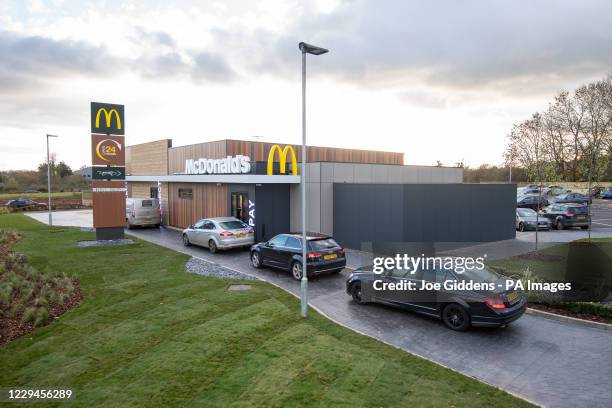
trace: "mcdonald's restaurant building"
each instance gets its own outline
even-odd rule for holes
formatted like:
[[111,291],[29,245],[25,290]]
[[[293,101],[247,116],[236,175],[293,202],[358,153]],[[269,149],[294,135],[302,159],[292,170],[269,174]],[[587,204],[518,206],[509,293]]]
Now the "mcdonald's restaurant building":
[[[512,185],[490,185],[462,184],[463,168],[404,165],[404,153],[308,146],[306,171],[307,199],[307,226],[309,231],[332,235],[349,248],[360,248],[364,242],[380,239],[389,241],[424,240],[449,241],[490,241],[514,238],[514,189]],[[174,147],[170,139],[166,139],[126,147],[126,175],[128,197],[158,197],[161,203],[163,224],[170,227],[184,228],[203,218],[223,216],[234,216],[255,227],[257,241],[267,240],[279,232],[301,231],[301,197],[300,174],[301,146],[237,140],[224,140]],[[477,211],[483,201],[489,203],[484,209]]]

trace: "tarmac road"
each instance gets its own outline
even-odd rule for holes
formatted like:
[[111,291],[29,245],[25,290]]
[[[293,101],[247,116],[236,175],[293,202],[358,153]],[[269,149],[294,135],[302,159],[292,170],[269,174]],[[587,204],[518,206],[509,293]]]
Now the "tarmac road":
[[[540,405],[552,407],[609,407],[612,403],[612,332],[594,328],[559,322],[532,315],[525,315],[504,329],[489,329],[479,328],[460,333],[449,330],[436,320],[376,305],[359,306],[344,292],[348,270],[341,274],[312,279],[309,284],[310,304],[343,325],[503,389]],[[179,231],[162,228],[129,230],[131,235],[163,246],[259,277],[295,294],[299,294],[300,285],[288,273],[269,269],[255,269],[250,264],[248,251],[231,251],[211,254],[204,248],[182,246]],[[56,219],[55,225],[62,225],[62,217],[74,223],[76,218],[87,219],[86,214],[72,215],[59,212]],[[560,231],[564,233],[586,235],[584,231]],[[46,218],[39,213],[33,217],[45,222]],[[606,234],[612,235],[611,229]]]

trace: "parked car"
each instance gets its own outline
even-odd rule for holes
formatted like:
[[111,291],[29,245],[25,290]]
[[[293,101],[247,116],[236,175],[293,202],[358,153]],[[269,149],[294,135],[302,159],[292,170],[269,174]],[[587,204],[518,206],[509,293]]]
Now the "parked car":
[[517,208],[529,208],[535,211],[537,211],[542,208],[548,205],[549,203],[545,196],[533,195],[527,195],[525,196],[517,197]]
[[592,187],[589,193],[589,197],[592,199],[593,198],[601,198],[602,193],[605,192],[606,188],[602,186],[595,186],[593,187]]
[[601,193],[600,197],[603,199],[612,199],[612,187],[609,187]]
[[551,196],[556,196],[561,194],[565,194],[570,192],[571,191],[560,186],[552,185],[548,187],[548,195]]
[[[525,196],[526,195],[538,195],[540,194],[540,190],[537,188],[524,188],[526,189],[518,190],[517,191],[517,195]],[[544,189],[542,192],[543,197],[545,194]]]
[[551,198],[550,203],[570,203],[585,204],[590,202],[589,197],[580,193],[568,193],[559,195],[555,197]]
[[43,203],[36,202],[32,200],[28,199],[19,198],[17,199],[8,201],[5,206],[12,210],[25,210],[36,209],[34,210],[46,209],[48,208],[47,204]]
[[[432,269],[418,270],[413,274],[408,270],[399,269],[377,274],[372,272],[372,266],[355,269],[346,282],[346,290],[357,304],[379,303],[441,319],[448,328],[459,331],[467,330],[471,326],[504,326],[520,318],[526,309],[526,298],[521,290],[505,290],[506,278],[492,271],[472,269],[461,273],[448,269]],[[441,283],[441,290],[380,290],[383,283],[400,283],[405,280],[414,282],[416,288],[420,288],[423,281]],[[495,290],[457,290],[453,287],[445,288],[444,281],[452,283],[475,281],[473,282],[494,284]]]
[[590,224],[590,220],[587,206],[582,204],[570,203],[562,204],[554,203],[549,206],[541,210],[541,215],[549,219],[554,227],[559,230],[574,227],[579,227],[583,229],[588,229]]
[[[279,234],[268,241],[253,245],[251,249],[251,260],[254,267],[259,268],[267,266],[289,271],[295,279],[300,280],[302,276],[302,238],[300,234]],[[307,236],[307,276],[314,276],[326,273],[339,273],[345,268],[346,264],[345,250],[331,237],[319,234],[319,236]]]
[[183,230],[182,237],[185,246],[196,245],[207,247],[211,253],[226,249],[244,247],[249,247],[254,244],[255,233],[254,229],[239,219],[232,217],[218,217],[203,219]]
[[161,213],[159,200],[155,198],[126,198],[126,222],[129,229],[138,226],[152,226],[159,227],[161,223]]
[[537,212],[529,208],[517,208],[516,213],[516,221],[515,226],[517,230],[521,231],[531,230],[535,230],[537,225],[537,230],[549,230],[551,227],[551,223],[549,219],[542,216],[538,216]]

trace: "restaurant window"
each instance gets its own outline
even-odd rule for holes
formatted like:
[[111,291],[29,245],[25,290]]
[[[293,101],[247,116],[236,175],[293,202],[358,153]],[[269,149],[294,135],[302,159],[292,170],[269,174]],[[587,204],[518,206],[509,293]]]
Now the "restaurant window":
[[193,197],[193,192],[191,188],[187,189],[178,188],[178,194],[179,198],[186,199],[192,199]]

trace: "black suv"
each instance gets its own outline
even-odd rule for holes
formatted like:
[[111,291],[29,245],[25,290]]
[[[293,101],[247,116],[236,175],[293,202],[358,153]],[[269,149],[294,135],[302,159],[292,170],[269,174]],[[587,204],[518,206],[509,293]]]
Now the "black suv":
[[556,204],[556,203],[542,209],[541,215],[551,220],[552,226],[559,230],[574,227],[579,227],[583,229],[588,229],[590,224],[590,218],[588,212],[588,208],[586,205],[569,203],[565,204]]
[[[299,281],[302,277],[302,239],[300,234],[280,234],[267,241],[255,244],[251,248],[251,261],[254,267],[259,268],[263,266],[268,266],[290,271],[293,277]],[[345,251],[332,237],[321,235],[307,237],[307,268],[309,277],[325,273],[340,273],[346,265]]]

